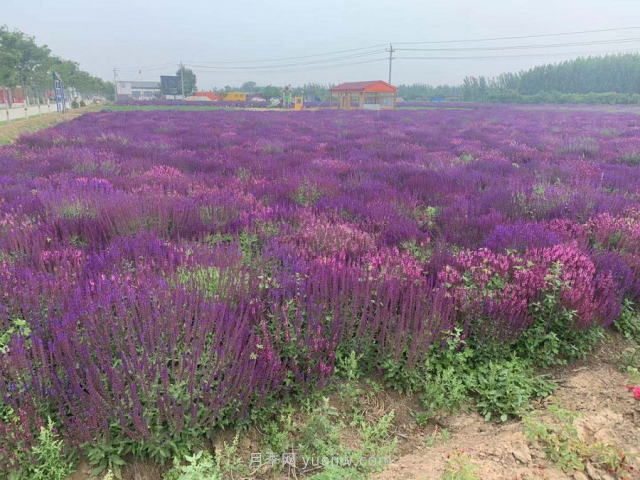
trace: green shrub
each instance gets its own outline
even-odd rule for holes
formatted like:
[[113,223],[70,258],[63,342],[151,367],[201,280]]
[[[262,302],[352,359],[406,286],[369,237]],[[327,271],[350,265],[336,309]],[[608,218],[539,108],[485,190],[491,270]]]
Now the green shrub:
[[453,367],[447,367],[447,368],[429,376],[424,385],[424,391],[420,398],[420,402],[426,411],[426,415],[430,417],[434,416],[439,411],[457,413],[465,404],[469,403],[468,374],[458,371]]
[[631,300],[625,299],[623,304],[621,313],[614,324],[615,329],[621,333],[628,340],[640,343],[640,311],[636,310]]
[[600,327],[594,327],[587,330],[576,328],[577,312],[568,310],[562,307],[560,303],[561,290],[570,288],[562,279],[562,266],[559,262],[550,267],[549,273],[545,278],[547,289],[541,300],[531,305],[531,312],[534,318],[534,323],[522,335],[515,344],[513,348],[519,357],[531,361],[536,367],[544,368],[556,365],[562,365],[580,359],[585,359],[598,340],[602,338],[604,330]]
[[415,391],[419,391],[423,389],[424,385],[424,372],[415,367],[408,366],[405,357],[398,360],[389,358],[382,361],[381,366],[383,370],[383,378],[386,385],[401,393],[411,394]]
[[478,364],[474,370],[473,375],[469,376],[469,389],[478,396],[476,407],[488,422],[494,414],[499,415],[500,420],[504,422],[511,416],[519,414],[529,401],[533,397],[550,395],[555,388],[555,384],[546,380],[542,377],[534,376],[531,366],[524,361],[514,356],[510,360],[502,361],[490,361],[485,364]]

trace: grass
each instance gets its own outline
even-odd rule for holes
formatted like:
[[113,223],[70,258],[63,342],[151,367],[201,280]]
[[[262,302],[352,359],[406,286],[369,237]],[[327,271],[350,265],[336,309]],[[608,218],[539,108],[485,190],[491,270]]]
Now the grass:
[[9,144],[19,138],[22,134],[29,133],[33,133],[39,130],[46,129],[64,121],[70,120],[84,113],[99,110],[101,107],[97,105],[78,109],[70,110],[68,114],[62,115],[55,113],[46,113],[39,116],[34,116],[27,118],[22,118],[13,120],[9,123],[5,122],[0,122],[0,146]]
[[42,117],[33,117],[26,119],[18,119],[11,122],[0,125],[0,145],[5,145],[13,142],[21,135],[25,133],[32,133],[42,129],[45,129],[55,125],[65,120],[65,118],[56,114],[48,114]]

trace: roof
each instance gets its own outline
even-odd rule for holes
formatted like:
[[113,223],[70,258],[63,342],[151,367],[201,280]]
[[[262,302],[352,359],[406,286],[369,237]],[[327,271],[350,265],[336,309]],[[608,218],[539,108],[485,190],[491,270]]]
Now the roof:
[[156,89],[160,89],[159,82],[145,81],[131,81],[130,83],[132,88],[143,88]]
[[343,83],[332,88],[331,92],[344,92],[348,93],[367,92],[392,92],[397,91],[397,88],[384,81],[378,80],[376,81],[369,81],[351,82]]

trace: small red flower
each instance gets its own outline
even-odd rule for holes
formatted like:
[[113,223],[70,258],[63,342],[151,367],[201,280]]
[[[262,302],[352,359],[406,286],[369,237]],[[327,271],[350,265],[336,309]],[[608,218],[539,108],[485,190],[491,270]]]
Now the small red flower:
[[634,397],[638,400],[640,400],[640,387],[636,387],[634,390]]

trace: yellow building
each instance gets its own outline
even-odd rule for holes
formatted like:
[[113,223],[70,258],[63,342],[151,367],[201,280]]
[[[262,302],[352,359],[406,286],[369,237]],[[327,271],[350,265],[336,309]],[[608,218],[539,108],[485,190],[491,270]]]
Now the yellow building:
[[223,99],[225,101],[246,101],[246,93],[242,92],[229,92],[227,93],[226,93]]

